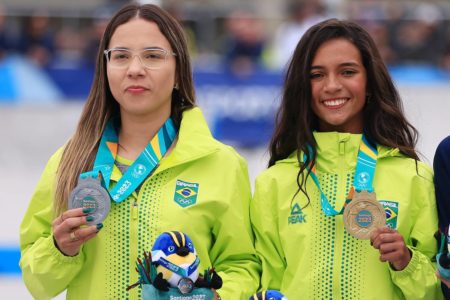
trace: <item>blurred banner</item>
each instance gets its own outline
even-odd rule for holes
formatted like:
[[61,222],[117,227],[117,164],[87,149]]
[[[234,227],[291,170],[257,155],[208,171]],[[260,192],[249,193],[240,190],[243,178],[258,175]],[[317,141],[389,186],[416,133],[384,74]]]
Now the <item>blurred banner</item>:
[[275,113],[278,106],[281,93],[281,89],[282,77],[280,73],[273,73],[261,71],[252,74],[245,77],[238,77],[234,74],[230,73],[204,73],[198,72],[194,74],[194,78],[196,86],[197,98],[201,107],[208,113],[207,117],[212,129],[214,136],[220,140],[237,147],[246,148],[250,148],[260,146],[267,144],[271,135],[273,126]]

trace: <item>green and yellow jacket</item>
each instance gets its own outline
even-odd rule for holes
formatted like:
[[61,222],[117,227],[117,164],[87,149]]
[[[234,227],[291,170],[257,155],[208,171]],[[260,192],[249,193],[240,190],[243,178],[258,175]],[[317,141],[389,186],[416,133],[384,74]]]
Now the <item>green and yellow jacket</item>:
[[[97,236],[83,245],[78,255],[74,257],[66,257],[54,246],[51,227],[54,217],[52,212],[55,186],[55,174],[63,150],[58,151],[49,161],[33,196],[20,228],[21,259],[20,264],[25,284],[36,299],[49,299],[67,289],[67,299],[140,299],[142,290],[138,287],[127,292],[126,287],[139,279],[134,265],[138,256],[142,258],[143,251],[150,251],[154,241],[161,232],[174,230],[183,231],[191,237],[201,261],[199,268],[200,273],[207,267],[214,266],[225,283],[219,291],[223,299],[247,299],[258,287],[260,266],[255,253],[249,217],[249,204],[251,193],[246,163],[231,147],[223,145],[213,138],[199,109],[195,108],[184,112],[176,145],[171,153],[160,161],[160,166],[141,186],[138,193],[134,193],[121,203],[112,202],[112,206],[103,228]],[[122,177],[119,169],[114,165],[110,188]],[[184,197],[180,191],[188,185],[191,189],[190,197]]]
[[[415,161],[402,155],[399,150],[378,146],[378,157],[373,185],[377,198],[385,208],[388,225],[400,232],[412,253],[412,259],[403,271],[394,271],[387,262],[380,262],[379,251],[372,247],[369,240],[358,240],[347,233],[344,227],[342,215],[327,216],[321,211],[320,194],[312,178],[308,177],[306,188],[310,200],[301,191],[293,198],[298,188],[296,182],[299,166],[295,153],[263,172],[256,180],[254,199],[251,204],[251,220],[256,239],[256,250],[262,262],[262,289],[280,289],[290,300],[301,299],[437,299],[442,297],[432,261],[437,251],[436,241],[433,236],[437,229],[437,214],[435,202],[432,171],[424,164],[418,161],[417,168]],[[316,164],[318,177],[323,191],[338,212],[342,208],[352,185],[358,151],[362,135],[345,133],[313,133],[318,144]]]

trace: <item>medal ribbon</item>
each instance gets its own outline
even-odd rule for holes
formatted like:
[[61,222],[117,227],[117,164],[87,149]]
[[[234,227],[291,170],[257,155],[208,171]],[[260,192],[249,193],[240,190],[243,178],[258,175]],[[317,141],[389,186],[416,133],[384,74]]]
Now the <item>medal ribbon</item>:
[[[353,188],[358,192],[365,190],[373,192],[372,184],[374,176],[378,151],[366,138],[364,134],[363,136],[360,145],[357,158],[357,163],[354,177]],[[328,216],[335,216],[343,213],[343,207],[340,211],[336,211],[334,207],[332,206],[321,188],[316,169],[316,165],[311,167],[311,161],[307,167],[311,171],[310,174],[314,182],[319,189],[322,211]],[[312,158],[312,150],[309,146],[309,151]],[[304,160],[307,164],[306,155],[304,155]]]
[[171,271],[183,277],[187,277],[191,275],[197,268],[200,262],[200,258],[196,257],[195,261],[189,266],[187,270],[178,266],[174,264],[162,257],[158,260],[159,264]]
[[[171,118],[168,118],[162,127],[158,131],[139,156],[123,175],[114,187],[109,193],[112,199],[117,203],[121,202],[129,196],[155,169],[173,142],[177,133],[175,126]],[[92,171],[83,173],[79,176],[82,178],[89,177],[97,178],[100,172],[103,179],[103,183],[107,190],[109,186],[114,163],[116,159],[118,147],[118,136],[113,120],[110,120],[107,124],[102,136]]]

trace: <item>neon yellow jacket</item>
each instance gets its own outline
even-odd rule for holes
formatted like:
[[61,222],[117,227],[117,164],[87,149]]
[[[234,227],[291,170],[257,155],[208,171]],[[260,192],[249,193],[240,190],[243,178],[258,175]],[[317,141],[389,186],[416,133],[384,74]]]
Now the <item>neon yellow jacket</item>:
[[[213,138],[199,109],[195,108],[184,112],[176,146],[170,154],[162,159],[155,173],[142,184],[138,195],[134,194],[119,204],[113,203],[109,214],[98,236],[84,244],[79,254],[74,257],[66,257],[55,248],[51,230],[55,175],[61,154],[61,149],[51,158],[34,193],[20,229],[21,258],[20,263],[25,284],[36,299],[48,299],[67,289],[67,299],[140,299],[141,288],[132,289],[128,293],[125,288],[138,280],[135,264],[137,257],[150,250],[155,239],[162,232],[172,230],[183,231],[191,237],[201,261],[199,272],[210,266],[214,266],[225,283],[219,291],[223,299],[245,299],[256,290],[259,283],[260,265],[255,253],[249,218],[249,204],[251,193],[246,163],[231,147],[223,145]],[[191,195],[187,198],[181,196],[179,189],[191,185]],[[116,182],[122,174],[115,166],[111,180]]]
[[[291,203],[297,188],[296,179],[299,168],[295,153],[263,172],[256,180],[254,199],[251,203],[251,219],[256,241],[256,250],[262,262],[262,289],[280,289],[290,300],[304,299],[439,299],[441,295],[433,264],[430,260],[437,252],[436,241],[433,236],[437,229],[437,214],[435,202],[432,172],[425,164],[419,162],[417,175],[415,161],[404,156],[398,150],[378,146],[379,156],[377,162],[373,186],[378,199],[386,209],[387,224],[400,232],[412,253],[412,259],[403,271],[394,271],[389,265],[379,260],[379,252],[371,246],[369,240],[357,240],[346,232],[341,215],[329,217],[322,212],[319,191],[310,176],[306,185],[310,203],[301,191]],[[338,211],[342,208],[349,190],[352,185],[361,135],[345,133],[330,132],[326,133],[314,133],[318,146],[317,171],[321,186],[332,205]]]

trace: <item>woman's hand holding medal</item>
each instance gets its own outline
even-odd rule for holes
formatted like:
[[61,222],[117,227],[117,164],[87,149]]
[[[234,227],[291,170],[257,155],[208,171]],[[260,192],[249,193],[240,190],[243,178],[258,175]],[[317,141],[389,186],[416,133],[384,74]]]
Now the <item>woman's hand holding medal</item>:
[[379,250],[380,254],[380,260],[384,262],[388,261],[393,269],[400,271],[404,269],[409,264],[412,255],[410,251],[406,246],[403,236],[396,230],[386,227],[376,228],[372,233],[370,237],[371,244],[374,248]]
[[96,236],[99,231],[103,226],[101,223],[93,226],[85,226],[94,219],[89,214],[93,210],[89,208],[76,208],[74,209],[70,209],[66,211],[53,221],[52,226],[53,234],[55,245],[65,256],[73,256],[77,255],[82,244]]

